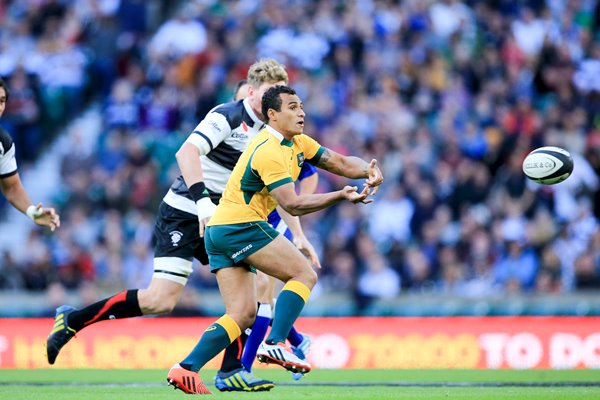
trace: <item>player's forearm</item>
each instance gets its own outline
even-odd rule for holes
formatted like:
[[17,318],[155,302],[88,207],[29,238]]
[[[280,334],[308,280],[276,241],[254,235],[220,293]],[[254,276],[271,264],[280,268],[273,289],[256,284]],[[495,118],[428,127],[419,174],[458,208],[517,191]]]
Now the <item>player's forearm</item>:
[[176,156],[177,162],[183,177],[187,186],[190,187],[195,183],[203,181],[203,173],[199,156],[200,155],[198,149],[193,145],[189,143],[184,143],[182,147],[177,151]]
[[368,173],[369,163],[358,157],[352,156],[346,156],[341,158],[341,162],[339,168],[339,172],[335,174],[343,176],[347,178],[354,179],[366,178],[370,175]]
[[336,191],[322,194],[310,194],[297,196],[286,204],[279,203],[283,208],[293,216],[298,216],[318,211],[324,209],[341,201],[346,200],[342,191]]
[[23,213],[26,214],[27,209],[32,203],[25,189],[22,185],[18,174],[16,174],[4,179],[0,179],[0,187],[2,190],[2,192],[11,205]]
[[317,164],[317,167],[327,170],[337,175],[352,179],[364,178],[368,177],[369,164],[360,158],[353,156],[344,156],[328,149],[326,149],[321,156]]

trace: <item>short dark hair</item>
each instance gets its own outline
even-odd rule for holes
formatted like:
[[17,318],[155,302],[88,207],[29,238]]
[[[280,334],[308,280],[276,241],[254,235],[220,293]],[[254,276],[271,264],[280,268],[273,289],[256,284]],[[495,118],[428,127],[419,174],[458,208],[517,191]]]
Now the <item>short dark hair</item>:
[[268,112],[269,109],[273,109],[277,111],[281,111],[282,100],[280,96],[282,94],[297,95],[294,89],[288,86],[282,85],[278,85],[268,89],[264,94],[262,98],[261,105],[261,111],[265,119],[265,123],[269,123]]
[[0,88],[4,88],[6,95],[6,100],[8,100],[9,95],[9,91],[7,86],[2,78],[0,78]]
[[237,98],[239,90],[245,85],[249,82],[248,81],[244,79],[241,79],[236,85],[234,89],[234,94],[233,96],[234,100]]

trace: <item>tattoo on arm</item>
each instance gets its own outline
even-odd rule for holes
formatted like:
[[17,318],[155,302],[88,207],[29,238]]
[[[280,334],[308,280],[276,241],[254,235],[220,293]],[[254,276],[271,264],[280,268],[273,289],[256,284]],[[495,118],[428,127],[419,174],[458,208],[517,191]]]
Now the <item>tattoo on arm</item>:
[[317,166],[322,168],[326,166],[327,162],[330,160],[331,156],[331,155],[330,151],[326,148],[325,148],[317,164]]
[[316,166],[322,169],[335,173],[338,171],[338,168],[330,162],[332,157],[332,154],[326,147],[320,158]]

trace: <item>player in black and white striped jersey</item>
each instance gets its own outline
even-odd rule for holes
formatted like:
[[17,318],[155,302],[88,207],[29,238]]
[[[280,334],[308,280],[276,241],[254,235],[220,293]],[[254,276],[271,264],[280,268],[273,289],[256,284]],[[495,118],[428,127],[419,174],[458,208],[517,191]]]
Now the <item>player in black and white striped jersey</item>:
[[[214,211],[233,168],[242,152],[263,126],[261,110],[262,96],[270,87],[288,83],[288,76],[284,66],[271,59],[264,59],[250,66],[247,78],[249,89],[247,98],[217,106],[201,121],[175,155],[182,174],[175,180],[159,207],[154,233],[155,242],[154,273],[149,288],[128,290],[78,310],[68,306],[61,306],[56,310],[55,324],[47,340],[47,355],[49,363],[53,364],[61,348],[80,330],[101,320],[128,318],[144,315],[170,313],[179,300],[192,269],[193,257],[208,265],[208,257],[205,250],[203,236],[204,228]],[[274,386],[272,382],[259,379],[244,373],[244,380],[239,390],[250,391],[269,390]],[[243,348],[243,343],[233,342],[237,349]]]
[[[11,205],[26,215],[38,225],[48,227],[53,231],[60,226],[60,218],[54,208],[43,207],[41,203],[34,205],[22,184],[18,172],[17,164],[15,156],[15,146],[10,136],[5,130],[0,127],[0,189]],[[9,93],[4,81],[0,78],[0,118],[4,112],[8,99]]]

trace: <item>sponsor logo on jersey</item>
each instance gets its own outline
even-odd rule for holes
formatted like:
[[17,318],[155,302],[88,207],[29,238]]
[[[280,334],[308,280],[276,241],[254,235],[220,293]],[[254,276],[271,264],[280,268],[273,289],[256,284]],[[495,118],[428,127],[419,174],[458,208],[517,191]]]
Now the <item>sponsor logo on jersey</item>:
[[173,231],[169,233],[171,238],[172,244],[174,246],[178,246],[179,243],[183,236],[182,232],[178,231]]
[[212,325],[208,327],[205,331],[206,332],[208,332],[216,330],[218,328],[214,325]]
[[217,123],[212,121],[209,121],[208,123],[215,131],[220,132],[221,132],[221,129]]
[[231,135],[232,138],[241,139],[248,139],[248,135],[244,133],[240,132],[233,132]]
[[302,167],[303,164],[305,160],[304,153],[302,152],[298,154],[297,155],[297,163],[298,167]]

